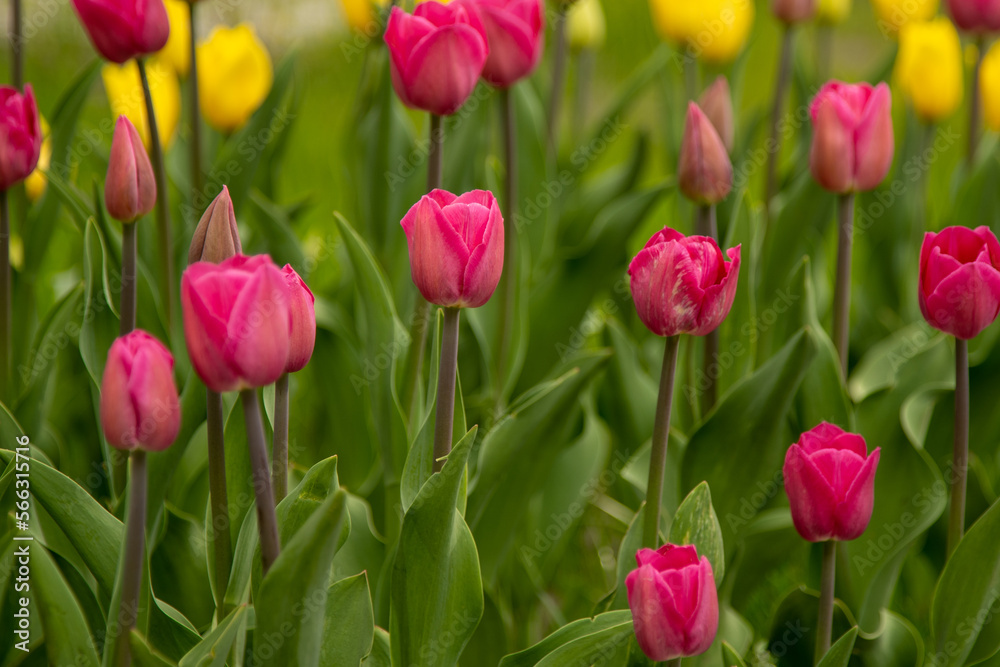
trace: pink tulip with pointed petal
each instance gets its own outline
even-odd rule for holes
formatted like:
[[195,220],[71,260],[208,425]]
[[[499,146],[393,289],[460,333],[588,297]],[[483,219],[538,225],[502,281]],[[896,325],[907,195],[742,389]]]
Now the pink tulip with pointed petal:
[[689,102],[687,115],[679,162],[678,175],[679,186],[686,197],[695,202],[704,205],[718,204],[731,192],[733,178],[733,168],[725,145],[712,123],[695,102]]
[[310,289],[290,264],[286,264],[281,271],[289,288],[291,324],[289,356],[286,367],[286,372],[296,372],[304,368],[311,358],[315,346],[316,332],[315,298]]
[[156,203],[157,191],[152,165],[142,141],[136,129],[126,116],[122,115],[118,119],[113,137],[105,188],[105,201],[108,211],[113,218],[124,223],[131,223],[152,211]]
[[488,37],[489,55],[484,66],[482,76],[489,84],[501,88],[507,88],[531,74],[537,66],[544,50],[544,10],[542,0],[472,0],[480,14]]

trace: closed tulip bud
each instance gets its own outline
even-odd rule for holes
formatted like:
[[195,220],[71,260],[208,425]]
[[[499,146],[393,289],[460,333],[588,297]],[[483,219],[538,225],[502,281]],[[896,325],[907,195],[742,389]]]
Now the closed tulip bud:
[[407,106],[439,115],[452,115],[463,105],[473,91],[481,75],[489,53],[486,30],[477,12],[462,2],[443,4],[436,2],[425,2],[417,6],[412,16],[396,6],[392,9],[384,38],[390,54],[392,82],[398,96]]
[[811,104],[810,111],[814,128],[814,133],[810,156],[810,166],[814,179],[827,190],[842,194],[875,189],[887,175],[894,157],[894,141],[891,111],[891,94],[885,82],[874,88],[868,84],[849,84],[833,81],[824,85]]
[[311,358],[315,344],[316,332],[315,297],[303,280],[291,266],[286,264],[281,271],[286,281],[290,295],[290,312],[291,318],[290,341],[290,350],[285,372],[297,372],[306,366]]
[[190,44],[191,40],[190,23],[190,7],[191,3],[186,0],[164,0],[169,22],[170,30],[169,38],[165,46],[158,54],[159,59],[173,68],[179,76],[186,77],[190,68]]
[[816,17],[819,22],[826,25],[834,25],[842,23],[849,15],[851,10],[851,0],[819,0],[816,12]]
[[708,650],[716,636],[719,621],[718,596],[712,566],[705,556],[699,557],[695,547],[667,544],[657,550],[641,549],[636,555],[638,567],[626,576],[626,585],[636,638],[641,649],[649,659],[658,662],[699,655]]
[[983,60],[980,72],[980,84],[985,122],[989,128],[995,132],[1000,132],[1000,42],[995,42],[990,48]]
[[771,0],[771,5],[772,11],[776,18],[788,25],[800,23],[808,21],[812,19],[816,11],[817,4],[817,0]]
[[940,121],[952,115],[962,102],[964,73],[962,59],[962,48],[958,33],[952,23],[944,16],[931,21],[920,23],[911,23],[902,28],[899,35],[899,48],[895,70],[895,77],[899,88],[912,103],[918,115],[926,122],[931,123]]
[[732,166],[726,147],[712,123],[696,103],[689,103],[683,140],[681,148],[678,175],[680,189],[686,197],[700,204],[715,204],[726,198],[732,188],[733,172]]
[[538,65],[544,48],[544,29],[545,25],[542,0],[473,0],[474,6],[478,11],[487,35],[489,54],[483,68],[482,76],[489,84],[501,88],[508,88],[521,79],[530,75]]
[[668,337],[684,333],[701,336],[715,330],[727,316],[734,301],[739,275],[741,246],[729,249],[727,255],[731,261],[726,262],[717,243],[711,237],[697,236],[685,237],[674,229],[666,228],[655,234],[631,262],[628,272],[630,276],[632,296],[640,319],[656,335]]
[[156,203],[157,189],[151,163],[137,131],[130,121],[124,116],[119,116],[113,137],[105,186],[105,201],[108,212],[115,219],[123,223],[131,223],[152,211]]
[[689,49],[692,55],[712,63],[723,64],[733,61],[743,49],[750,34],[754,19],[754,2],[747,0],[649,0],[654,26],[661,36]]
[[408,243],[412,279],[426,300],[439,306],[476,308],[483,305],[490,299],[498,284],[504,264],[504,223],[499,206],[491,192],[478,190],[458,196],[442,190],[434,190],[411,208],[401,222]]
[[949,10],[957,26],[964,31],[979,33],[993,32],[1000,31],[1000,0],[948,0]]
[[936,15],[939,5],[939,0],[872,0],[873,7],[878,18],[877,25],[884,36],[895,38],[902,27],[912,22],[921,22],[929,20]]
[[242,247],[232,201],[227,186],[223,186],[222,192],[216,197],[203,214],[195,230],[189,250],[188,259],[189,264],[202,261],[218,264],[237,255],[242,254]]
[[169,447],[177,437],[180,425],[180,406],[173,374],[174,359],[165,346],[154,337],[142,330],[135,330],[115,340],[110,349],[102,379],[100,401],[100,416],[103,430],[109,445],[122,450],[138,449],[150,452],[161,451]]
[[73,0],[73,4],[95,48],[105,59],[120,64],[136,57],[154,53],[162,49],[167,42],[170,30],[168,16],[163,0]]
[[42,129],[32,86],[27,84],[22,95],[16,88],[8,86],[0,86],[0,191],[4,191],[27,178],[37,166],[42,146]]
[[947,227],[939,233],[926,233],[920,255],[918,300],[922,314],[931,326],[963,340],[974,338],[997,319],[1000,308],[1000,243],[988,227],[982,226],[974,230],[964,227]]
[[221,26],[214,29],[207,40],[198,46],[197,54],[200,106],[206,121],[213,127],[223,133],[231,133],[242,127],[267,98],[273,83],[273,65],[268,51],[249,24],[244,23],[232,28]]
[[722,140],[727,152],[731,153],[734,147],[735,133],[734,113],[731,93],[728,81],[725,76],[720,75],[703,93],[698,101],[698,105],[711,122]]
[[[149,132],[143,93],[138,67],[135,62],[131,61],[123,65],[106,64],[102,69],[102,78],[113,113],[117,116],[125,115],[137,129],[144,145],[149,148]],[[158,128],[159,136],[162,146],[167,147],[172,143],[180,117],[181,100],[180,85],[176,72],[169,66],[156,59],[151,59],[147,64],[147,71]]]
[[598,50],[604,45],[606,38],[606,20],[600,0],[581,0],[570,8],[567,17],[567,33],[570,46],[573,50],[590,49]]
[[237,255],[217,265],[207,262],[198,262],[189,266],[182,276],[181,295],[186,343],[193,367],[208,388],[219,393],[265,386],[274,382],[284,373],[289,356],[291,323],[289,290],[284,277],[267,255],[249,256]]
[[800,437],[788,450],[782,470],[795,528],[804,539],[813,542],[833,540],[853,540],[863,534],[871,518],[874,500],[874,480],[880,456],[880,448],[876,448],[869,456],[863,436],[844,431],[835,425],[823,422]]

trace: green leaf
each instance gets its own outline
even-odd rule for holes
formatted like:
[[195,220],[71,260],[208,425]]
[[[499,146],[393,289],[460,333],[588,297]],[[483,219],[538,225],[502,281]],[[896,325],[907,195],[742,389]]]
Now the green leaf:
[[[454,667],[483,615],[484,602],[477,546],[470,531],[457,507],[466,465],[477,430],[474,426],[453,449],[441,471],[433,476],[423,487],[404,518],[392,572],[390,625],[393,665],[432,664],[442,667]],[[441,642],[441,633],[444,629],[451,633],[452,642]]]
[[381,628],[375,627],[374,640],[371,652],[362,662],[362,667],[391,667],[391,657],[390,638],[387,632]]
[[741,656],[737,653],[735,649],[723,640],[722,645],[722,651],[723,667],[747,667]]
[[176,663],[155,650],[137,630],[132,630],[129,637],[132,663],[136,667],[176,667]]
[[78,665],[82,667],[96,667],[100,664],[85,617],[76,599],[48,551],[36,542],[18,542],[17,547],[27,549],[32,567],[31,576],[31,590],[36,592],[41,625],[45,634],[46,653],[50,665]]
[[707,557],[712,566],[717,587],[721,587],[725,572],[725,554],[721,527],[713,507],[711,493],[707,482],[702,482],[691,491],[678,508],[671,523],[669,542],[678,545],[695,545],[699,556]]
[[365,656],[372,651],[375,629],[371,597],[366,572],[339,581],[331,585],[328,592],[320,658],[320,664],[324,667],[358,667]]
[[818,664],[817,667],[847,667],[851,658],[854,646],[858,633],[858,627],[854,626],[834,643]]
[[251,190],[249,200],[256,209],[259,215],[252,215],[242,218],[251,221],[247,224],[260,236],[258,243],[262,251],[266,250],[278,265],[290,264],[298,271],[305,274],[306,261],[299,241],[292,227],[287,213],[258,190]]
[[538,665],[592,665],[608,646],[620,647],[626,645],[633,634],[632,614],[627,609],[603,613],[591,618],[581,619],[564,626],[533,646],[520,652],[508,655],[501,661],[499,667],[534,667]]
[[188,653],[180,660],[179,667],[225,667],[226,661],[237,635],[242,629],[248,613],[248,606],[241,605],[232,611]]

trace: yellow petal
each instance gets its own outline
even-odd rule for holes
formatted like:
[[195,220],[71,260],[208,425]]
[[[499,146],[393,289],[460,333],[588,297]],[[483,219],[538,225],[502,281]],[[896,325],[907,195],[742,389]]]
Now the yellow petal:
[[184,0],[165,0],[170,28],[170,34],[166,46],[158,53],[158,57],[165,63],[171,65],[181,78],[187,76],[190,68],[190,4]]
[[[102,69],[102,76],[114,119],[123,114],[135,125],[148,151],[149,147],[149,134],[144,96],[137,64],[132,60],[120,66],[108,62]],[[146,66],[161,144],[167,148],[171,143],[176,131],[180,116],[181,101],[179,80],[174,69],[154,57],[148,61]]]
[[899,33],[899,48],[894,75],[898,88],[912,103],[918,115],[927,122],[937,122],[951,116],[962,103],[964,73],[962,61],[963,57],[961,43],[957,30],[948,18],[940,17],[931,21],[921,22],[911,22],[903,26]]
[[936,15],[939,7],[939,0],[871,0],[878,20],[878,28],[884,35],[895,37],[902,27],[912,22],[919,22],[928,21]]
[[207,122],[221,132],[230,133],[242,127],[265,100],[273,83],[273,65],[267,50],[251,26],[245,23],[232,28],[221,26],[214,29],[207,40],[198,46],[198,72],[201,110]]
[[984,58],[980,75],[980,83],[982,95],[985,120],[989,128],[996,132],[1000,132],[1000,42],[995,42],[986,54]]
[[649,0],[655,27],[662,37],[675,42],[693,56],[714,63],[726,63],[735,59],[746,45],[754,19],[754,3],[750,0]]
[[816,17],[819,22],[830,25],[838,24],[842,22],[849,16],[851,9],[851,0],[818,0]]

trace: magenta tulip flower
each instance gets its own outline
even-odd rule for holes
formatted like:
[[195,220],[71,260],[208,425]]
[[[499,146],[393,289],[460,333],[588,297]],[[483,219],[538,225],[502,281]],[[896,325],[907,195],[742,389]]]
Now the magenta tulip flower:
[[695,102],[689,102],[684,134],[681,148],[678,175],[679,186],[686,197],[695,202],[704,205],[718,204],[728,195],[732,187],[733,170],[726,146],[713,124]]
[[657,662],[698,655],[708,650],[717,634],[719,615],[717,591],[711,564],[705,556],[699,558],[695,547],[667,544],[657,550],[642,549],[635,555],[639,567],[627,575],[626,582],[629,605],[632,611],[635,634],[640,647],[649,659]]
[[411,15],[396,6],[392,9],[384,38],[390,53],[392,83],[399,97],[407,106],[439,115],[452,115],[463,105],[473,91],[482,73],[489,51],[485,29],[477,12],[460,1],[445,5],[435,1],[420,3]]
[[170,446],[176,438],[180,427],[180,408],[178,394],[173,375],[174,358],[163,344],[145,331],[136,330],[115,340],[110,349],[101,383],[100,416],[103,430],[109,445],[124,450],[162,451]]
[[311,358],[315,346],[316,332],[315,298],[310,289],[290,265],[286,264],[282,270],[282,274],[286,281],[290,295],[290,308],[291,322],[289,355],[286,367],[286,372],[297,372],[306,366]]
[[291,298],[285,278],[267,255],[249,256],[237,255],[217,265],[209,262],[197,262],[186,269],[181,280],[181,292],[185,337],[192,364],[207,387],[219,393],[265,386],[274,382],[285,372],[290,350],[291,314],[290,308]]
[[962,30],[969,32],[982,33],[1000,31],[1000,0],[948,0],[949,9],[956,26]]
[[974,230],[954,225],[936,233],[925,233],[920,258],[918,299],[922,314],[931,326],[965,341],[974,338],[997,319],[1000,309],[1000,242],[988,227],[982,226]]
[[479,10],[488,37],[489,53],[481,76],[490,84],[499,88],[508,88],[518,81],[530,75],[537,67],[544,49],[544,9],[542,0],[474,0],[475,7]]
[[864,438],[858,434],[849,433],[830,423],[824,422],[804,433],[787,452],[783,468],[785,488],[789,498],[793,523],[801,536],[812,543],[830,540],[853,540],[865,532],[871,517],[874,500],[874,480],[880,456],[880,448],[876,448],[869,456]]
[[105,201],[108,211],[114,219],[124,223],[132,222],[154,210],[157,194],[156,185],[151,162],[135,127],[123,114],[118,119],[113,137],[105,188]]
[[655,234],[631,262],[629,269],[633,299],[640,319],[656,335],[668,337],[684,333],[701,336],[717,329],[728,314],[734,301],[739,275],[741,245],[726,251],[730,261],[725,261],[717,243],[711,237],[697,236],[686,237],[673,229],[665,228]]
[[784,23],[790,25],[805,22],[811,20],[816,10],[817,4],[817,0],[772,0],[771,6],[774,16]]
[[873,88],[868,83],[852,84],[833,81],[824,85],[811,104],[810,110],[814,128],[814,134],[810,157],[810,167],[814,178],[823,188],[838,194],[873,190],[884,180],[892,164],[894,153],[894,141],[891,111],[891,93],[884,82]]
[[73,0],[74,6],[95,48],[105,59],[119,64],[136,57],[154,53],[161,50],[165,46],[169,36],[169,20],[163,0]]
[[412,279],[426,300],[442,307],[480,307],[488,301],[497,287],[503,267],[504,255],[504,223],[499,206],[491,192],[478,190],[458,196],[443,190],[434,190],[411,208],[401,222],[408,242]]
[[26,84],[22,95],[16,88],[9,86],[0,86],[0,190],[7,190],[28,177],[36,168],[42,146],[42,131],[36,102],[31,85]]

